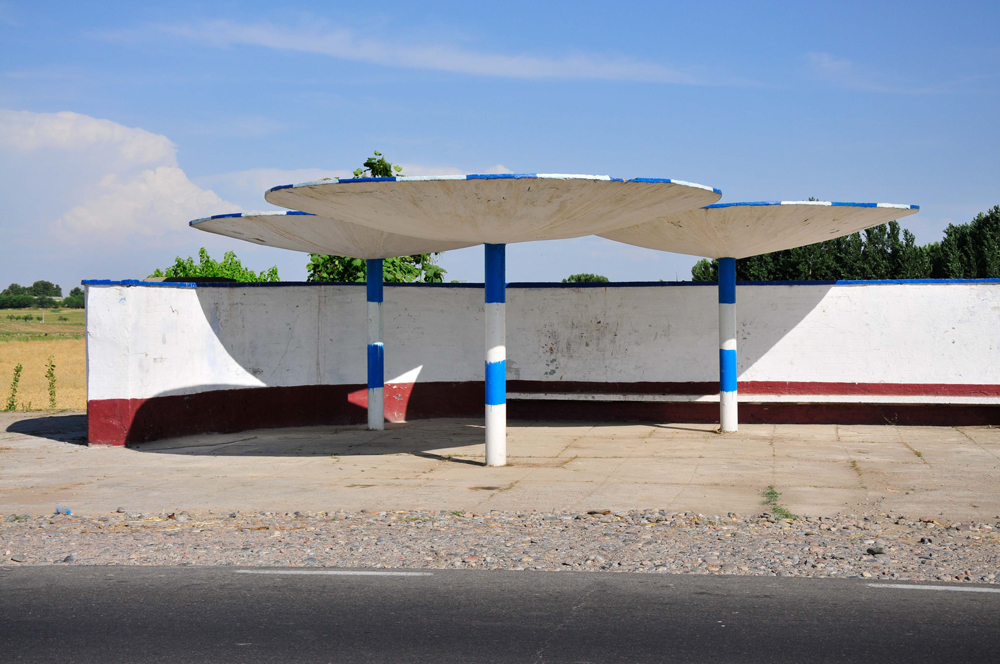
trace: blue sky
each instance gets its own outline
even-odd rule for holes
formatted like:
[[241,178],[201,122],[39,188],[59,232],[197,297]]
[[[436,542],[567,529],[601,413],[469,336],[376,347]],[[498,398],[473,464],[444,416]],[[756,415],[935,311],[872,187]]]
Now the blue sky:
[[[921,213],[904,221],[922,242],[938,239],[948,223],[962,223],[1000,201],[1000,169],[996,164],[1000,134],[1000,5],[989,3],[612,3],[357,3],[172,2],[149,7],[133,2],[0,2],[0,168],[7,211],[0,219],[0,284],[52,278],[67,289],[83,278],[135,278],[206,245],[216,255],[231,247],[254,269],[277,264],[284,280],[304,278],[306,256],[210,236],[186,227],[191,218],[234,210],[270,209],[261,196],[267,186],[348,173],[376,148],[414,174],[499,171],[584,173],[681,178],[721,188],[724,201],[815,198],[920,204]],[[687,279],[695,258],[642,250],[592,238],[508,247],[509,280],[557,280],[574,272],[599,272],[615,280]],[[472,248],[443,255],[449,279],[482,280],[482,249]]]

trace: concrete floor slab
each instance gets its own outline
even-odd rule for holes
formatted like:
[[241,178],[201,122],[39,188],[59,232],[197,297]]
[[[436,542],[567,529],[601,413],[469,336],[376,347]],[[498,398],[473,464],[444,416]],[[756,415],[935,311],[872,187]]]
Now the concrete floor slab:
[[888,443],[844,443],[843,448],[847,453],[849,460],[855,460],[860,463],[865,462],[903,463],[920,462],[921,455],[914,449],[899,442]]
[[793,512],[800,516],[825,516],[829,514],[846,513],[863,513],[878,505],[877,501],[873,502],[869,491],[859,486],[852,488],[839,488],[808,486],[794,486],[790,487],[782,487],[781,496],[779,500],[781,504],[793,506]]
[[772,483],[776,486],[781,487],[802,486],[850,489],[859,486],[860,480],[858,473],[852,468],[850,464],[837,461],[804,461],[795,459],[779,458],[776,462],[772,476]]
[[955,430],[967,437],[971,440],[980,445],[987,446],[992,446],[995,448],[1000,448],[1000,427],[960,427]]
[[590,497],[603,483],[582,481],[562,482],[553,482],[545,480],[521,480],[507,491],[494,493],[477,505],[479,511],[487,511],[491,509],[504,510],[535,510],[546,511],[594,509],[595,501]]
[[899,427],[890,426],[862,425],[837,425],[837,439],[844,442],[887,443],[899,442],[901,439]]
[[939,515],[947,519],[986,519],[1000,513],[1000,430],[988,428],[748,425],[735,434],[719,435],[713,425],[595,425],[591,423],[510,422],[508,444],[510,467],[484,468],[481,423],[471,420],[431,420],[388,425],[385,431],[370,432],[361,427],[313,427],[193,436],[153,442],[127,449],[89,448],[79,443],[85,434],[86,418],[78,414],[46,416],[0,413],[0,512],[51,512],[58,504],[84,512],[109,511],[121,506],[130,511],[151,512],[172,508],[264,511],[389,509],[526,510],[655,508],[705,513],[754,513],[766,509],[761,494],[772,484],[781,495],[779,503],[794,513],[814,516],[892,510]]

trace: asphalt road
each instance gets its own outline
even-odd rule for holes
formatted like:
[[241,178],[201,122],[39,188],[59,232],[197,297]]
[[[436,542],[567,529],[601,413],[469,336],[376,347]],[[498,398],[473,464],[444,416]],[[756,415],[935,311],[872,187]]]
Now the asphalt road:
[[872,587],[864,580],[843,580],[580,573],[431,571],[421,576],[332,574],[247,573],[248,568],[90,567],[0,567],[0,659],[4,662],[213,662],[878,662],[1000,662],[1000,593]]

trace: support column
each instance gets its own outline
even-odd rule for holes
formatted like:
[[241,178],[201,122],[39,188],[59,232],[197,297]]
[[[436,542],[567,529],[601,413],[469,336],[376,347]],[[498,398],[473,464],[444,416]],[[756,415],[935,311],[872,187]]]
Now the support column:
[[506,359],[505,336],[505,244],[485,244],[485,302],[486,336],[485,396],[486,466],[504,466],[506,462]]
[[367,379],[368,387],[367,410],[369,430],[384,430],[384,354],[382,320],[383,292],[383,259],[366,260],[367,300],[368,317],[367,332]]
[[720,380],[720,428],[722,432],[736,432],[738,428],[737,367],[736,314],[736,264],[734,258],[720,258],[718,287],[719,299]]

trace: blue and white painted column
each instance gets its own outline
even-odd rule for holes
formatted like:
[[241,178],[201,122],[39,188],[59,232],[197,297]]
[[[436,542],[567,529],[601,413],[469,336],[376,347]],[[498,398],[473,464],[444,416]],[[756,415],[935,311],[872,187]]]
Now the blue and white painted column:
[[486,466],[504,466],[506,462],[506,359],[505,336],[505,244],[485,244],[485,301],[486,335],[485,395]]
[[719,295],[720,382],[720,427],[722,432],[736,432],[738,428],[737,367],[736,312],[736,262],[734,258],[720,258],[718,287]]
[[368,430],[384,430],[384,355],[382,318],[383,298],[383,259],[366,260],[367,302],[368,315],[367,334],[367,382],[368,386],[367,403]]

